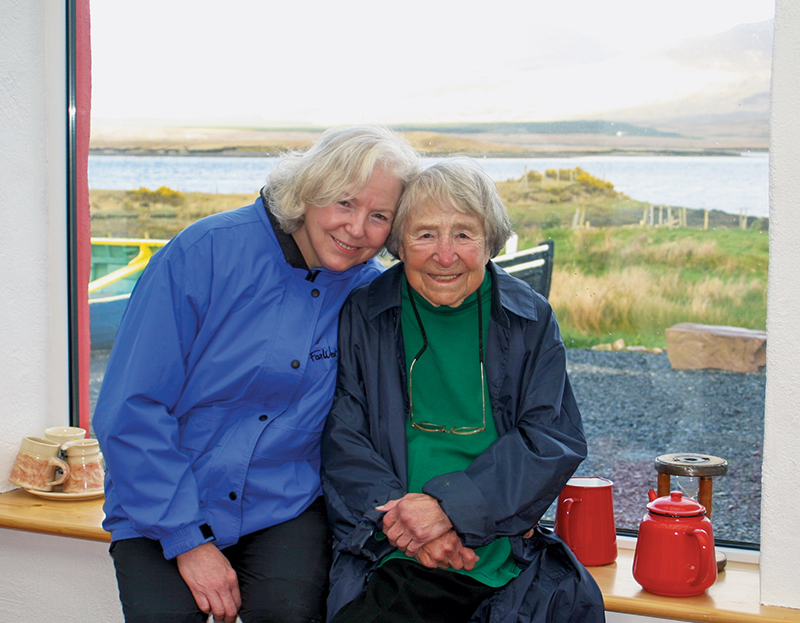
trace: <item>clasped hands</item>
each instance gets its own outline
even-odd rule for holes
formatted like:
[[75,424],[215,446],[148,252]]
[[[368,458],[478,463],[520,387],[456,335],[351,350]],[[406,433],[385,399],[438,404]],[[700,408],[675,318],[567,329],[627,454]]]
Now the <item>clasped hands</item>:
[[472,570],[479,558],[473,549],[463,546],[450,521],[435,498],[423,493],[409,493],[398,499],[389,501],[375,509],[385,512],[383,519],[383,532],[391,544],[429,568]]

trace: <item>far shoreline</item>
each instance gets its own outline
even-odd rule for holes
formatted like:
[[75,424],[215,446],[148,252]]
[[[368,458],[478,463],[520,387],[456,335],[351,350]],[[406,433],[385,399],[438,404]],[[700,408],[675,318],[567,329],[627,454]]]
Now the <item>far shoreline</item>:
[[[657,156],[738,156],[748,153],[767,153],[769,146],[768,136],[757,130],[742,131],[739,127],[709,128],[701,132],[696,128],[689,128],[681,134],[656,136],[621,133],[559,133],[447,132],[427,130],[410,130],[399,132],[421,156],[434,158],[460,155],[478,158],[570,158],[590,156],[622,156],[626,157]],[[125,127],[95,126],[92,130],[88,153],[95,156],[244,157],[276,157],[288,150],[305,150],[321,136],[321,131],[283,131],[227,128]]]
[[[519,152],[432,152],[418,151],[421,157],[430,158],[439,158],[459,156],[467,156],[473,158],[496,158],[519,159],[544,158],[561,158],[565,159],[592,156],[629,157],[744,157],[751,155],[768,155],[768,148],[758,149],[748,148],[705,150],[679,150],[664,148],[666,149],[644,149],[640,150],[610,149],[542,150]],[[189,157],[274,158],[279,157],[288,150],[265,151],[231,148],[218,150],[110,148],[90,148],[89,156],[178,157]]]

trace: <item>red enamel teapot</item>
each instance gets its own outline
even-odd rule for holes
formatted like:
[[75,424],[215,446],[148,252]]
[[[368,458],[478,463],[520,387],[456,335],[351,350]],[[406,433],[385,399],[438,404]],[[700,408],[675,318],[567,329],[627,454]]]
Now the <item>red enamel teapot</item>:
[[706,508],[691,498],[684,498],[680,491],[672,491],[669,496],[658,497],[654,491],[649,490],[648,514],[641,521],[633,565],[633,578],[648,592],[666,596],[686,597],[700,595],[716,581],[717,571],[713,532],[711,522],[705,515]]

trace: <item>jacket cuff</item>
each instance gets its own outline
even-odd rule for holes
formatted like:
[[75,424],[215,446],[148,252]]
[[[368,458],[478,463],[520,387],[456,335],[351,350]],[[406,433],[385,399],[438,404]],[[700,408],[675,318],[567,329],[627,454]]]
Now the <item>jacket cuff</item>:
[[453,525],[456,532],[461,538],[466,547],[474,548],[488,544],[494,540],[498,527],[492,518],[489,507],[481,491],[464,472],[460,471],[441,475],[431,479],[423,487],[423,492],[437,499]]
[[208,542],[217,540],[210,525],[206,523],[195,523],[173,534],[160,539],[165,558],[169,560],[198,546]]
[[340,550],[352,555],[374,561],[380,560],[391,552],[395,548],[385,539],[379,539],[377,535],[382,533],[374,521],[364,518],[354,529],[340,548]]

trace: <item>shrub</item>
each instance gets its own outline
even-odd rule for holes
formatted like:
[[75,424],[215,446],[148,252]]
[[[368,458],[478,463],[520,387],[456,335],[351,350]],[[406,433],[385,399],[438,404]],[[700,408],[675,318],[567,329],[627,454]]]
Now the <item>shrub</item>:
[[544,176],[539,172],[535,170],[530,170],[526,172],[527,182],[541,182]]
[[176,206],[184,204],[185,197],[182,192],[171,189],[165,186],[161,186],[157,190],[153,191],[145,187],[141,187],[137,190],[127,191],[125,196],[128,200],[142,204],[147,205],[151,203]]
[[613,184],[595,177],[576,166],[575,171],[575,180],[582,185],[592,189],[594,189],[606,192],[613,192],[614,188]]

